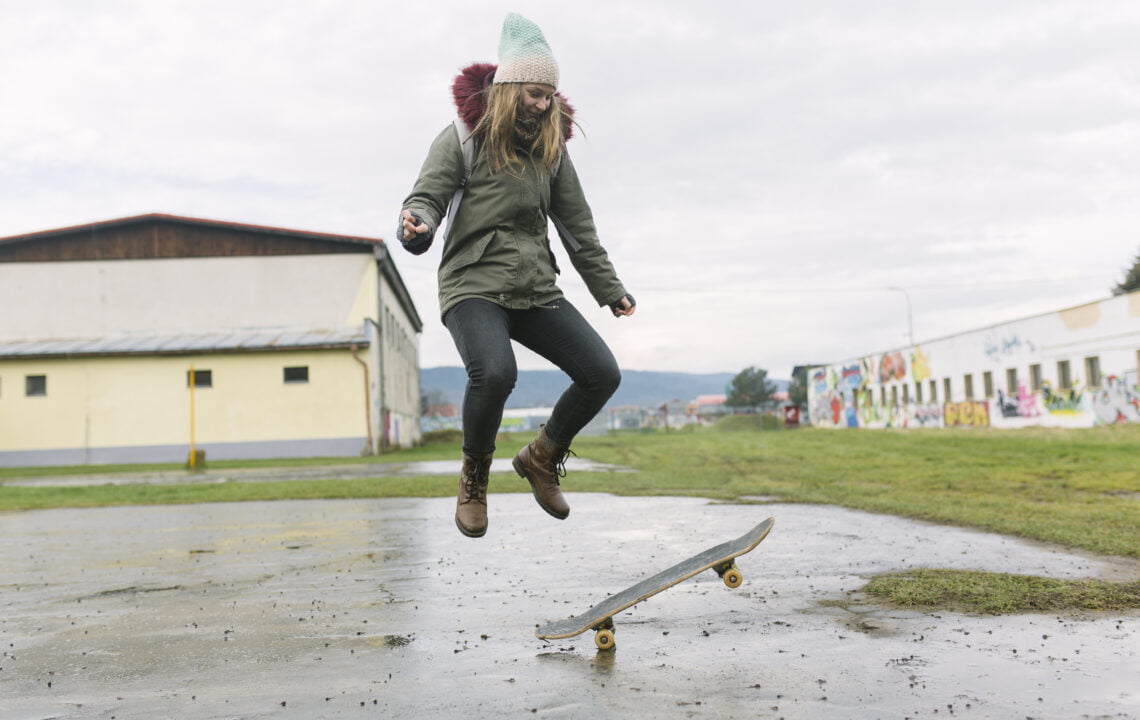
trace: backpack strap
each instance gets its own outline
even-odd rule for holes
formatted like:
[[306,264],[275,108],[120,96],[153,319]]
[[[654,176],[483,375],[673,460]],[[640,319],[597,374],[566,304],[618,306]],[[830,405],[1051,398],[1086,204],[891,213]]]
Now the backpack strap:
[[563,243],[569,251],[576,252],[581,250],[581,246],[557,216],[551,214],[550,217],[553,222],[558,233]]
[[[581,250],[581,245],[569,231],[561,220],[556,216],[551,213],[550,218],[553,222],[558,233],[566,249],[571,252],[576,252]],[[563,153],[560,154],[551,174],[551,182],[553,183],[561,167],[561,163],[565,156],[565,145],[563,145]]]
[[445,241],[461,202],[472,171],[474,160],[474,142],[470,139],[471,131],[461,117],[456,117],[453,123],[456,130],[463,158],[464,169],[463,176],[459,185],[454,193],[449,205],[445,226],[439,237],[441,241]]

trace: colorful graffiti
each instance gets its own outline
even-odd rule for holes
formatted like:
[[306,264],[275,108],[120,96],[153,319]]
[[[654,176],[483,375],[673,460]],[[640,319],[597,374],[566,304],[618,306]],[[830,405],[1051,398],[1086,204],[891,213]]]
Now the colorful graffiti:
[[1033,353],[1037,352],[1037,347],[1032,341],[1023,340],[1017,333],[1012,333],[1001,336],[991,333],[985,337],[983,342],[985,355],[991,361],[996,363],[1007,357],[1022,353]]
[[879,365],[879,379],[880,383],[885,383],[897,380],[903,380],[906,376],[906,362],[901,352],[897,351],[885,354],[881,357]]
[[857,364],[843,366],[841,370],[843,386],[848,389],[855,390],[862,388],[867,381],[862,362]]
[[915,348],[910,355],[911,361],[911,374],[913,381],[920,382],[927,380],[932,377],[929,366],[929,362],[925,354],[921,348]]
[[990,427],[990,421],[988,403],[981,401],[966,401],[945,403],[943,414],[943,420],[945,427]]
[[943,417],[943,407],[936,405],[923,405],[915,406],[912,417],[912,421],[911,425],[916,427],[931,428],[942,427],[944,422]]
[[815,395],[823,395],[829,390],[828,379],[828,370],[825,368],[819,368],[812,372],[810,380],[811,387]]
[[998,405],[1003,418],[1036,418],[1042,414],[1038,404],[1038,396],[1030,392],[1024,384],[1019,384],[1017,397],[1007,396],[1004,391],[998,389]]
[[[1018,428],[1037,425],[1057,427],[1090,427],[1097,424],[1140,423],[1140,371],[1130,368],[1114,375],[1102,375],[1094,387],[1068,375],[1068,367],[1081,365],[1081,358],[1032,357],[1028,355],[1041,349],[1015,332],[992,332],[984,338],[979,335],[974,346],[978,361],[986,360],[979,367],[939,368],[929,345],[865,357],[837,365],[814,368],[809,375],[809,421],[816,425],[839,428],[976,427]],[[985,390],[996,396],[958,401],[950,391],[956,389],[960,398],[963,374],[986,375]],[[1070,387],[1057,389],[1041,376],[1055,362],[1058,377]],[[993,386],[993,377],[1004,373],[1017,384],[1015,392]],[[1034,391],[1018,380],[1028,376],[1043,384]],[[960,351],[948,353],[951,367],[959,366]],[[1003,364],[988,362],[1000,358]],[[1017,355],[1017,360],[1005,359]]]
[[1054,391],[1051,384],[1047,380],[1042,387],[1042,400],[1049,414],[1074,414],[1081,411],[1083,398],[1083,394],[1079,386],[1075,385],[1067,390]]
[[1108,424],[1123,422],[1140,422],[1140,388],[1134,383],[1130,384],[1116,375],[1109,375],[1102,380],[1102,387],[1093,394],[1093,409],[1099,421]]
[[821,393],[815,393],[809,408],[809,415],[812,422],[818,425],[838,425],[843,405],[843,397],[838,391],[826,389]]

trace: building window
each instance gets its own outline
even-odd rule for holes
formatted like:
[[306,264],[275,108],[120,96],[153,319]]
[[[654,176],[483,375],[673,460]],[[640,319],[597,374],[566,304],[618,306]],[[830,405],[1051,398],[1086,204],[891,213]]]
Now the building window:
[[29,375],[25,377],[25,395],[28,397],[42,397],[47,395],[47,382],[46,375]]
[[212,388],[212,370],[193,370],[191,375],[191,371],[187,371],[187,386],[190,387],[192,382],[194,388]]
[[1071,388],[1071,372],[1070,363],[1067,359],[1057,362],[1057,381],[1059,390],[1067,390]]
[[885,386],[881,387],[881,406],[886,407],[887,405],[887,390]]
[[1030,373],[1030,380],[1032,392],[1036,393],[1041,391],[1044,385],[1042,369],[1041,364],[1034,364],[1029,367]]
[[309,382],[309,370],[308,366],[296,366],[294,367],[285,367],[283,375],[284,383],[289,384],[303,384]]
[[897,407],[899,403],[898,402],[898,386],[891,386],[891,407]]
[[1016,368],[1011,368],[1006,370],[1006,388],[1008,396],[1014,396],[1018,394],[1018,373]]
[[930,399],[930,403],[938,403],[938,396],[937,381],[933,379],[929,381]]
[[966,374],[964,377],[965,398],[968,402],[974,399],[973,379],[972,374]]
[[943,382],[944,382],[944,387],[943,402],[951,402],[953,397],[952,392],[952,380],[949,378],[945,378]]
[[1096,388],[1100,387],[1101,381],[1101,375],[1099,363],[1099,356],[1085,357],[1085,370],[1087,379],[1086,384],[1088,388]]
[[909,384],[905,384],[902,386],[903,394],[903,405],[910,405],[910,388]]
[[923,390],[921,382],[917,382],[915,386],[915,398],[916,404],[923,404]]
[[984,398],[990,398],[994,397],[994,389],[993,374],[990,370],[983,373],[983,382]]

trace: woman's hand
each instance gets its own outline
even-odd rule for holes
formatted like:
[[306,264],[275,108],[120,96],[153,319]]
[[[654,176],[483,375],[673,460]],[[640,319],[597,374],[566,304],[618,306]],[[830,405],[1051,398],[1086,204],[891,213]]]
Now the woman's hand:
[[636,304],[631,295],[626,295],[617,302],[610,306],[615,317],[632,316],[636,310]]
[[425,222],[418,220],[410,211],[405,209],[401,214],[402,219],[403,239],[407,241],[411,240],[421,233],[426,233],[429,229]]

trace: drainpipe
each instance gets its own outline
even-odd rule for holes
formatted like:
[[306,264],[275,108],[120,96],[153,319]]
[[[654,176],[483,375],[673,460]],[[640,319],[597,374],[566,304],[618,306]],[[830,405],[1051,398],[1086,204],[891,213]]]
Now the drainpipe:
[[361,359],[358,354],[358,347],[355,343],[349,346],[354,360],[361,365],[363,371],[364,387],[364,396],[366,415],[366,429],[367,443],[362,454],[367,455],[373,455],[373,439],[371,423],[371,411],[369,370],[367,362]]
[[376,343],[378,401],[377,405],[379,416],[380,445],[378,452],[387,452],[389,445],[389,436],[388,417],[385,392],[386,379],[385,346],[385,329],[384,286],[384,263],[391,260],[383,244],[374,247],[374,257],[376,264],[376,321],[366,320],[375,326],[374,342]]

